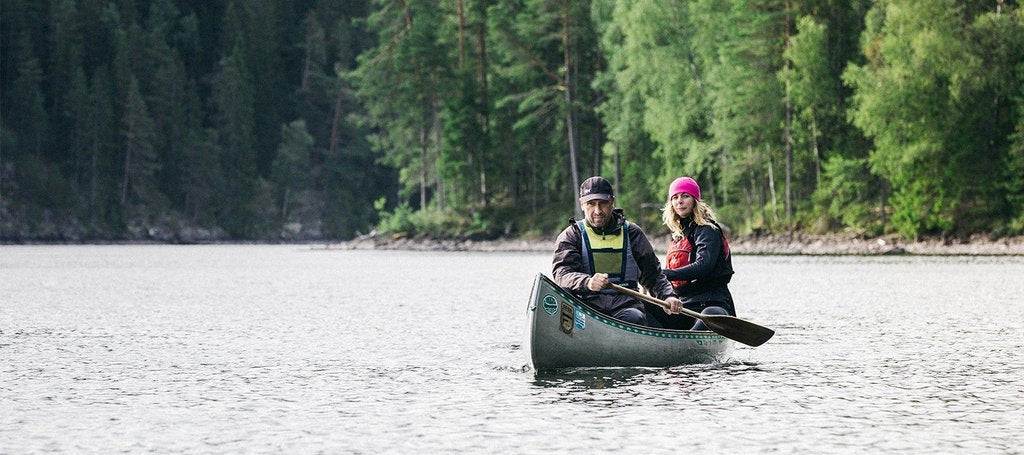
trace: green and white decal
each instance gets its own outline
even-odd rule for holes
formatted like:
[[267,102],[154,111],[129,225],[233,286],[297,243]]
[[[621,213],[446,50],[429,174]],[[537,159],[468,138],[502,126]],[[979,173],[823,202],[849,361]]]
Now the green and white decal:
[[557,310],[558,306],[557,300],[550,293],[543,298],[542,302],[542,306],[545,312],[549,315],[554,315]]

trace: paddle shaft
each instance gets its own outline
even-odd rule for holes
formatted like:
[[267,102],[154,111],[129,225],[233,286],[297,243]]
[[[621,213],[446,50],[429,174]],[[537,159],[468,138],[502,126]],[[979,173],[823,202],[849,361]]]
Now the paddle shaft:
[[[660,306],[665,309],[670,309],[670,304],[664,301],[648,295],[617,285],[613,283],[609,283],[608,286],[619,292]],[[703,314],[681,307],[681,312],[686,315],[695,318],[703,320],[704,316]]]
[[[712,331],[731,339],[752,346],[759,346],[771,338],[776,333],[772,329],[729,315],[702,314],[685,308],[681,308],[681,313],[700,320]],[[610,287],[619,292],[647,302],[661,306],[667,310],[671,307],[667,302],[614,284],[608,283]]]

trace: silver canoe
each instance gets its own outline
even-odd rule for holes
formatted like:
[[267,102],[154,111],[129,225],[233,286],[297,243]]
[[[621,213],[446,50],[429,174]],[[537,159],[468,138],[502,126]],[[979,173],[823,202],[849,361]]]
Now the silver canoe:
[[708,363],[724,360],[731,352],[733,341],[709,331],[670,330],[640,326],[612,318],[599,312],[566,291],[542,274],[537,274],[528,309],[530,328],[529,348],[533,367],[537,370],[578,367],[670,366],[697,363]]

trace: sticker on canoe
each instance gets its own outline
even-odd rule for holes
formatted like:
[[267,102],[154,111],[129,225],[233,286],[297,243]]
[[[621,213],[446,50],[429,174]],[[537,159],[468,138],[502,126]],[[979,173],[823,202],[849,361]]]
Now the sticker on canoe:
[[586,326],[586,315],[580,308],[576,308],[574,314],[574,319],[576,327],[581,330],[585,330]]
[[549,315],[554,315],[557,310],[557,302],[553,295],[548,294],[544,297],[542,302],[542,306],[545,312]]
[[573,329],[573,316],[576,310],[574,306],[568,302],[564,301],[561,304],[560,323],[560,327],[563,333],[571,336]]

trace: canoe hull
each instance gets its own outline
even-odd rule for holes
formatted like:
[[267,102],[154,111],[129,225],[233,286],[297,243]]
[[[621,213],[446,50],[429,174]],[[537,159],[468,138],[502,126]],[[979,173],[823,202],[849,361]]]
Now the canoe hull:
[[658,329],[631,324],[600,313],[563,289],[542,274],[537,274],[528,308],[530,327],[530,356],[533,366],[537,370],[578,367],[670,366],[721,361],[729,356],[733,342],[712,332]]

